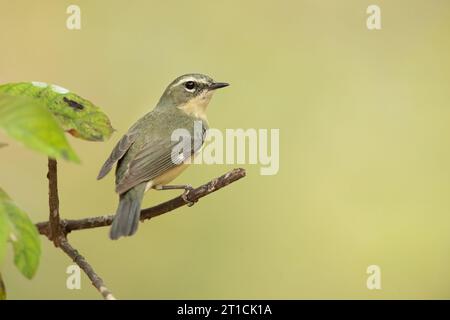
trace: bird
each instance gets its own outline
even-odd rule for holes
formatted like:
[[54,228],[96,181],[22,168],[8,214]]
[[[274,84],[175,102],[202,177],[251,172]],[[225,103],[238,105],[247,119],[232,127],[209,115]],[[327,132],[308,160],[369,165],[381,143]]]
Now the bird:
[[[98,181],[106,176],[116,163],[115,182],[115,190],[119,195],[119,203],[110,230],[109,237],[114,240],[118,239],[123,236],[130,236],[136,233],[140,219],[141,204],[145,193],[151,189],[162,190],[185,189],[183,196],[193,188],[189,185],[167,185],[186,169],[192,158],[199,150],[204,141],[208,126],[206,110],[215,90],[229,86],[226,82],[217,82],[207,75],[195,73],[179,76],[168,85],[155,107],[132,125],[125,135],[120,139],[103,165],[97,177]],[[173,158],[173,150],[181,141],[172,141],[172,133],[178,129],[183,129],[190,134],[191,140],[183,139],[183,152]],[[200,122],[202,129],[201,137],[195,137],[194,128]]]

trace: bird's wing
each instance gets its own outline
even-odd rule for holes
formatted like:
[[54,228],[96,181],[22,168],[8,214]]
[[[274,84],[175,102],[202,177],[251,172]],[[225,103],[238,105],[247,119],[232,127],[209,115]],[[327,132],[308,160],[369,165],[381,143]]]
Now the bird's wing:
[[192,157],[192,155],[200,149],[204,139],[204,132],[202,137],[194,137],[182,138],[178,141],[172,141],[168,139],[161,139],[147,143],[136,155],[130,162],[127,170],[116,186],[116,192],[120,194],[143,182],[152,180],[167,171],[181,164]]
[[109,157],[104,164],[101,169],[98,175],[97,179],[99,180],[106,176],[110,170],[111,170],[115,163],[121,159],[135,141],[138,136],[138,130],[137,125],[134,125],[121,139],[116,145],[112,151]]

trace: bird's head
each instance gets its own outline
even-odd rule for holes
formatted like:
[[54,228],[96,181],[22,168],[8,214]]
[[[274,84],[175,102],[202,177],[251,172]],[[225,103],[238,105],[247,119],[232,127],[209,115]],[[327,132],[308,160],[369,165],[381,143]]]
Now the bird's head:
[[162,96],[158,105],[161,107],[176,107],[184,111],[189,114],[202,118],[209,102],[215,90],[229,85],[228,83],[220,82],[215,82],[213,79],[206,75],[200,74],[187,74],[177,78],[167,87]]

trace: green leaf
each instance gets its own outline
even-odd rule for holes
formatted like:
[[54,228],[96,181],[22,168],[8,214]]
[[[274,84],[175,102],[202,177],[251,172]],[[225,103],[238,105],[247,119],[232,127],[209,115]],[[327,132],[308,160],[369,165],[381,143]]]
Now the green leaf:
[[42,106],[34,99],[23,97],[15,97],[0,92],[0,126],[12,137],[20,141],[30,148],[44,153],[53,158],[61,158],[79,163],[78,157],[70,146],[64,133],[52,115],[46,108]]
[[30,279],[35,275],[38,267],[41,253],[40,240],[38,231],[27,215],[19,208],[18,208],[4,191],[0,188],[0,215],[6,215],[8,221],[6,221],[6,227],[9,231],[9,235],[12,242],[14,254],[14,263],[24,276]]
[[6,293],[6,289],[3,281],[1,273],[0,274],[0,300],[6,300],[7,297]]
[[26,82],[22,83],[17,83],[7,84],[0,86],[0,92],[15,96],[23,96],[37,99],[50,110],[56,118],[63,129],[74,136],[85,140],[94,141],[103,141],[109,138],[114,130],[111,125],[109,118],[100,110],[100,108],[89,101],[61,87],[40,82]]

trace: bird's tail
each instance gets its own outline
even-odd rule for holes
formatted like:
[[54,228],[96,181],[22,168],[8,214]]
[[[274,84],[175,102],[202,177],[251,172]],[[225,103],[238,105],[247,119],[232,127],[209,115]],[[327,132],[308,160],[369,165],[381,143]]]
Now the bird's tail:
[[122,236],[130,236],[134,234],[137,230],[139,224],[141,207],[141,203],[144,195],[145,189],[146,184],[144,183],[134,187],[126,192],[120,195],[120,199],[117,211],[112,224],[110,231],[110,238],[114,240],[118,239]]

